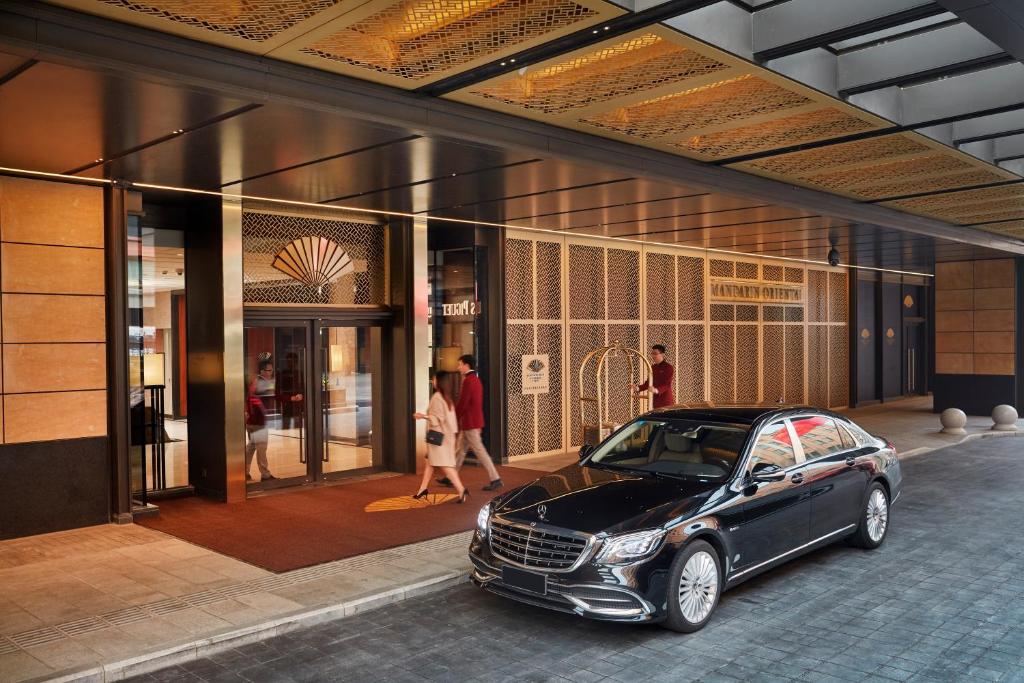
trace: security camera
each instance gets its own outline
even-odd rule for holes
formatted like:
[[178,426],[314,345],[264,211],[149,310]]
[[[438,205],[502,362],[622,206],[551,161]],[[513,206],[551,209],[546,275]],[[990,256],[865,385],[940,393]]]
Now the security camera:
[[829,265],[835,267],[840,264],[840,254],[838,250],[834,247],[829,250],[827,258]]

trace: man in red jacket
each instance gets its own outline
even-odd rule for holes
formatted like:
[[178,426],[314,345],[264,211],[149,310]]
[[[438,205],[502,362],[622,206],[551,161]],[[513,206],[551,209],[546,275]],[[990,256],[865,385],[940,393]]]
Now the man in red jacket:
[[[457,368],[463,377],[458,400],[455,409],[459,430],[456,449],[456,469],[461,468],[468,451],[472,451],[488,473],[490,483],[482,488],[486,491],[501,489],[503,483],[482,441],[481,433],[485,424],[483,412],[483,386],[475,370],[476,361],[473,355],[460,356]],[[436,480],[440,485],[453,486],[447,477]]]
[[660,344],[656,344],[652,346],[650,355],[652,363],[652,380],[653,387],[649,387],[647,382],[635,387],[637,392],[641,393],[650,389],[654,395],[653,407],[657,409],[675,404],[673,387],[674,367],[666,361],[666,347]]

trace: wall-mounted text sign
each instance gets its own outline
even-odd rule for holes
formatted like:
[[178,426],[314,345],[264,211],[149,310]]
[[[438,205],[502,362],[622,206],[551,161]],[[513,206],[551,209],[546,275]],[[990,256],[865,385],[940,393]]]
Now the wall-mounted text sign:
[[522,355],[522,395],[545,394],[549,392],[549,357],[546,353],[537,355]]
[[752,303],[802,303],[804,299],[804,287],[801,285],[731,280],[711,279],[709,283],[709,296],[710,300]]
[[469,299],[451,303],[442,303],[442,315],[446,317],[468,316],[479,315],[482,311],[482,304],[478,301],[470,301]]

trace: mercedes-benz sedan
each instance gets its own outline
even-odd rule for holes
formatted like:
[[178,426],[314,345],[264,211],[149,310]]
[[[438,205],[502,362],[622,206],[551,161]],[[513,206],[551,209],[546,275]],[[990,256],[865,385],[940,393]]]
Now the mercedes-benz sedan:
[[724,590],[802,554],[843,539],[868,550],[883,544],[889,528],[889,509],[901,492],[901,469],[892,444],[870,435],[842,415],[809,408],[705,408],[669,408],[648,413],[621,428],[597,447],[581,449],[581,461],[498,497],[481,510],[470,549],[474,583],[489,591],[524,602],[593,618],[626,621],[660,621],[673,630],[692,632],[707,624]]

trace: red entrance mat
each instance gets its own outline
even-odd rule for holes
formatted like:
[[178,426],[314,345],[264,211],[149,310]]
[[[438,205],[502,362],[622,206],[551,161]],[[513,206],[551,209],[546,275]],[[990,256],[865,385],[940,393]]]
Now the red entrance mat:
[[137,523],[274,572],[282,572],[447,535],[474,528],[478,511],[494,495],[533,480],[546,473],[511,467],[499,467],[505,488],[497,492],[485,492],[480,488],[487,483],[486,471],[479,467],[466,467],[459,473],[471,493],[465,505],[453,502],[454,490],[434,485],[430,487],[430,501],[421,503],[411,500],[422,475],[404,475],[289,492],[228,504],[197,497],[159,501],[160,514],[138,518]]

